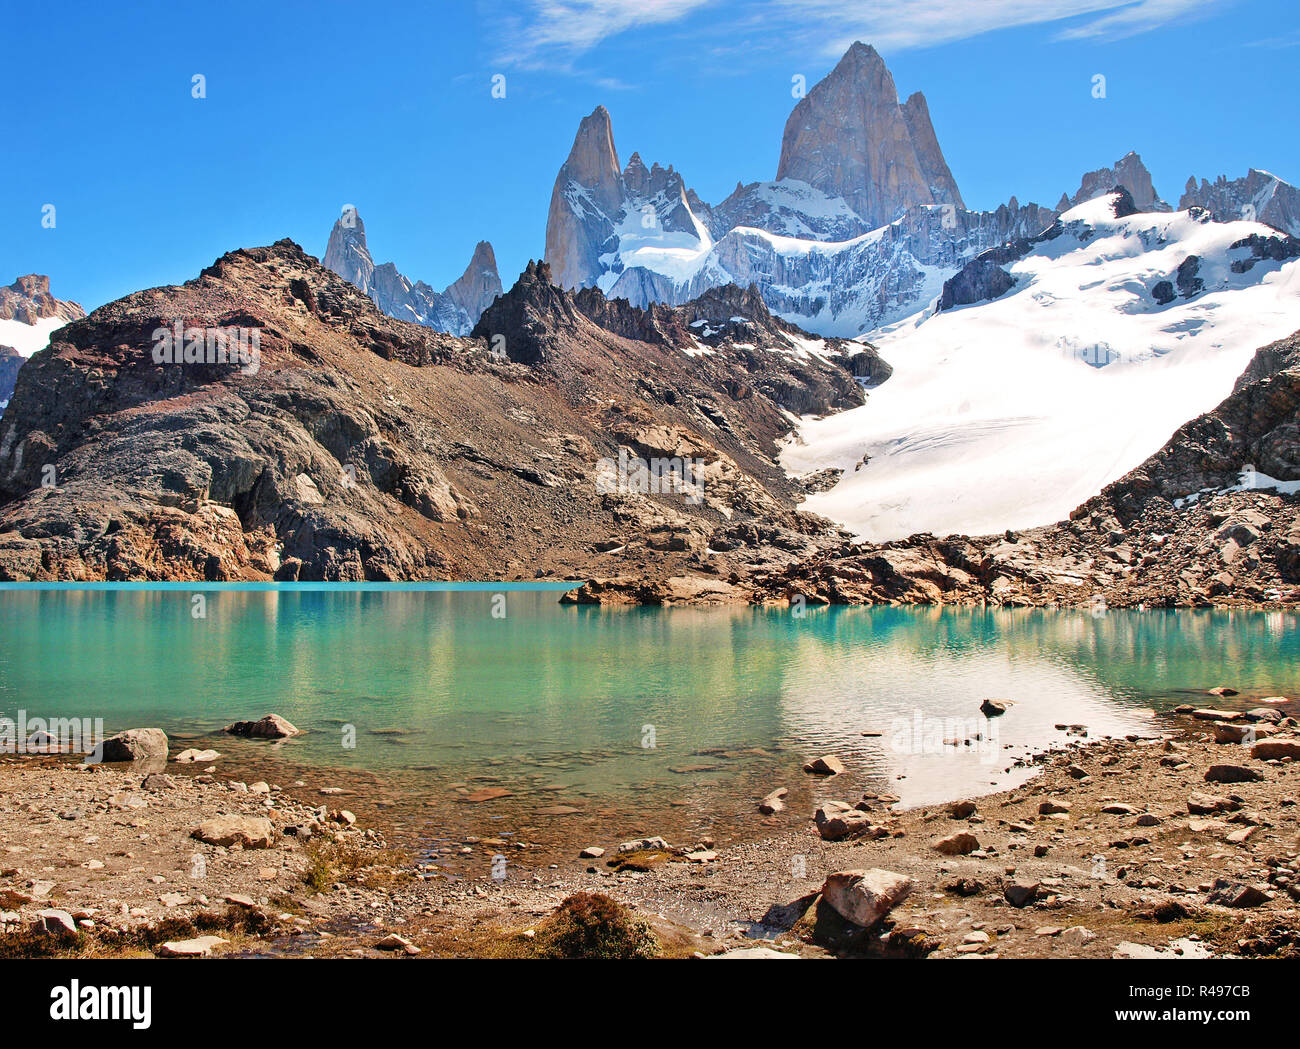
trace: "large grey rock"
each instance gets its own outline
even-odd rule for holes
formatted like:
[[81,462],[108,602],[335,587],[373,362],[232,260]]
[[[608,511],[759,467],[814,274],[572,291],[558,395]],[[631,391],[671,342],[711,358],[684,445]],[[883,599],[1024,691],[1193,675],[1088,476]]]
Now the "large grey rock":
[[1015,279],[992,258],[982,254],[962,268],[956,275],[944,282],[938,308],[942,311],[995,299],[1009,291],[1015,284]]
[[166,760],[168,753],[168,738],[163,730],[156,728],[126,730],[106,739],[91,757],[108,762],[130,762],[158,759]]
[[43,909],[36,912],[35,919],[35,929],[46,934],[57,937],[68,937],[75,936],[77,932],[76,922],[68,912],[60,909]]
[[866,928],[875,924],[910,894],[915,886],[913,880],[901,874],[878,868],[839,871],[828,876],[821,890],[823,900],[847,921]]

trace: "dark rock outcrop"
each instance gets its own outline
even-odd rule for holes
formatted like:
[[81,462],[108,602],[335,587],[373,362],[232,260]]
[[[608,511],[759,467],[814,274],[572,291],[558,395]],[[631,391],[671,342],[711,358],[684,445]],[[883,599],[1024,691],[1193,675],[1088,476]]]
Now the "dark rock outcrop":
[[970,262],[955,275],[944,283],[938,306],[940,311],[994,299],[1004,294],[1014,286],[1016,280],[986,252]]
[[[84,317],[86,313],[77,302],[59,300],[51,294],[49,278],[43,275],[31,274],[17,278],[9,287],[0,287],[0,319],[22,325],[34,326],[49,319],[74,320]],[[38,348],[30,338],[18,346],[0,345],[0,414],[12,395],[18,372],[28,355]],[[43,338],[46,325],[35,338]],[[17,344],[20,338],[13,335],[13,339]]]
[[6,404],[11,397],[19,370],[25,361],[24,357],[11,347],[0,346],[0,409]]

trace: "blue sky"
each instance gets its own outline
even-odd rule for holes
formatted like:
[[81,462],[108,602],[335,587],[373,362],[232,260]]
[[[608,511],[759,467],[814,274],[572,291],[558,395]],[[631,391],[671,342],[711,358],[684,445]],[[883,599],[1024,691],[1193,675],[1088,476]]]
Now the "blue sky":
[[[1012,195],[1050,205],[1084,173],[1138,149],[1164,197],[1175,203],[1189,174],[1242,176],[1251,165],[1300,181],[1295,62],[1300,56],[1300,20],[1294,0],[657,0],[481,0],[479,4],[289,2],[137,3],[53,3],[12,8],[4,17],[0,90],[6,101],[7,156],[0,169],[0,283],[26,272],[50,273],[55,293],[93,307],[137,289],[187,280],[225,251],[291,237],[318,257],[341,206],[354,203],[364,218],[373,255],[440,289],[460,274],[478,238],[493,241],[506,285],[542,249],[549,194],[580,118],[601,103],[610,110],[620,155],[673,164],[704,199],[716,203],[740,182],[773,178],[796,73],[815,83],[855,38],[874,44],[889,64],[902,97],[923,89],[945,154],[969,207],[994,207]],[[191,97],[194,74],[206,76],[206,99]],[[1106,99],[1092,98],[1092,77],[1106,76]],[[42,228],[42,206],[56,206],[56,227]],[[505,99],[492,98],[492,77],[505,76]]]

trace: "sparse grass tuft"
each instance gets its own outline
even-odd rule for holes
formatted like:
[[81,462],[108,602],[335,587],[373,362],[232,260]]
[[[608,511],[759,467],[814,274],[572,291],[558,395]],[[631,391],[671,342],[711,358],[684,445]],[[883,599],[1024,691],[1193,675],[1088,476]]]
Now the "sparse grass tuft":
[[543,958],[633,959],[658,957],[660,953],[659,943],[648,923],[605,894],[580,892],[567,897],[551,916],[540,924],[534,940],[534,955]]
[[410,877],[409,856],[401,850],[389,848],[369,849],[341,842],[314,838],[305,849],[308,863],[303,875],[304,883],[312,893],[324,892],[337,882],[350,880],[367,888],[375,889],[394,885]]

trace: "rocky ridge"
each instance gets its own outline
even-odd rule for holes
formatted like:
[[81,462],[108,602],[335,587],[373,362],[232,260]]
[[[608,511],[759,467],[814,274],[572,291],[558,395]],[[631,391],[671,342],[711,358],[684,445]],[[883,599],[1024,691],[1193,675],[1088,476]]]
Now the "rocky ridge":
[[[717,205],[703,202],[672,166],[646,168],[638,154],[621,171],[609,113],[602,106],[582,120],[570,154],[557,175],[549,208],[545,256],[562,288],[597,286],[608,295],[643,307],[655,302],[680,304],[722,284],[755,285],[772,311],[810,331],[843,337],[856,337],[914,315],[941,294],[942,285],[982,252],[1043,233],[1069,208],[1124,189],[1139,211],[1169,212],[1139,154],[1131,151],[1112,165],[1086,173],[1073,193],[1063,193],[1055,208],[1011,200],[991,211],[968,210],[941,150],[925,98],[919,91],[900,104],[891,74],[874,48],[855,42],[832,71],[797,102],[786,123],[776,180],[743,183]],[[1217,222],[1252,217],[1295,235],[1300,222],[1295,190],[1266,173],[1253,172],[1243,181],[1190,184],[1179,207],[1202,206]]]
[[1136,152],[1130,152],[1110,167],[1089,172],[1084,175],[1079,189],[1070,197],[1063,196],[1057,208],[1060,212],[1117,190],[1124,190],[1129,196],[1136,210],[1140,212],[1167,212],[1172,210],[1169,204],[1161,199],[1152,182],[1152,176]]
[[1245,177],[1231,180],[1220,174],[1212,183],[1204,179],[1189,178],[1179,204],[1180,209],[1200,207],[1209,211],[1216,221],[1230,221],[1243,218],[1264,223],[1295,237],[1300,237],[1300,190],[1269,173],[1251,168]]

